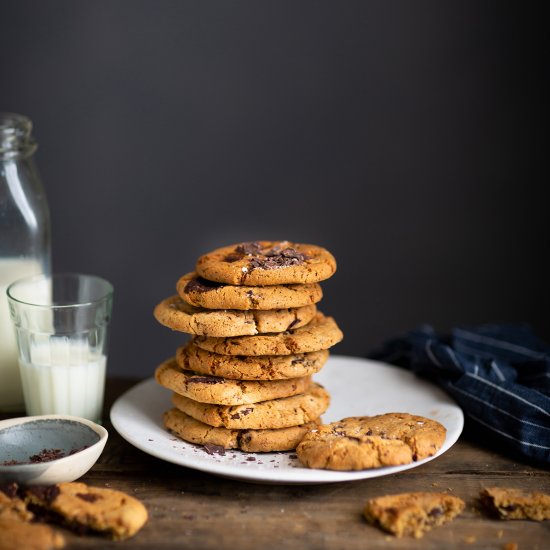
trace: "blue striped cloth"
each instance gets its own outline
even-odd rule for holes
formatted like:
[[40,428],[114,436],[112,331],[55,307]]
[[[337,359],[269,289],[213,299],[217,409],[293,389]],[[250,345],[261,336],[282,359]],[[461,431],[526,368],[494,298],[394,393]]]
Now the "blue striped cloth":
[[503,450],[515,451],[530,459],[550,464],[550,347],[538,339],[527,325],[483,325],[471,328],[455,328],[450,335],[438,335],[432,327],[424,326],[387,342],[379,349],[369,354],[370,358],[412,369],[417,374],[435,381],[457,401],[469,419],[482,428],[481,433],[491,433],[497,439]]

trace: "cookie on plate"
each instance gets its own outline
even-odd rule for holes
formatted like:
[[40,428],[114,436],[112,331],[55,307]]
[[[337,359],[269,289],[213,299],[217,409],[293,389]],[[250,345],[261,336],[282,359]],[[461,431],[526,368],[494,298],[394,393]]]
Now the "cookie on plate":
[[367,521],[399,537],[406,536],[422,537],[424,533],[455,518],[463,510],[465,505],[464,501],[457,497],[443,493],[417,492],[383,496],[369,500],[364,508],[364,515]]
[[176,393],[172,397],[172,402],[175,407],[193,418],[211,426],[232,429],[272,429],[285,428],[308,423],[319,418],[328,408],[330,401],[329,393],[319,384],[312,383],[309,388],[301,394],[293,396],[244,405],[228,406],[204,403],[198,402]]
[[224,355],[291,355],[327,349],[335,345],[343,339],[343,334],[332,317],[325,316],[318,311],[314,318],[307,325],[280,333],[272,334],[262,334],[254,336],[243,336],[227,338],[220,338],[204,336],[194,336],[193,343],[197,346],[208,351]]
[[227,337],[245,335],[254,335],[260,333],[276,333],[303,326],[310,322],[316,314],[316,305],[310,305],[297,308],[266,310],[212,310],[191,306],[177,295],[161,300],[154,310],[154,315],[157,321],[171,329],[197,335],[205,335],[217,337]]
[[231,379],[248,380],[272,380],[294,378],[312,375],[320,371],[326,362],[329,356],[328,350],[324,350],[294,355],[277,356],[273,355],[253,356],[222,355],[201,349],[190,342],[186,345],[178,348],[176,352],[176,361],[183,370],[191,370],[203,374]]
[[480,497],[481,502],[485,509],[492,515],[504,520],[523,519],[538,521],[546,520],[550,520],[550,495],[537,491],[531,492],[513,488],[493,487],[489,487],[482,490]]
[[323,295],[321,286],[317,283],[284,285],[255,286],[231,285],[209,281],[199,276],[194,271],[181,277],[177,282],[176,286],[177,292],[182,299],[191,305],[211,309],[264,310],[292,308],[316,304],[321,300]]
[[336,262],[332,254],[322,247],[314,245],[294,243],[286,241],[253,241],[222,247],[199,257],[196,264],[196,271],[199,276],[212,281],[235,285],[271,285],[315,283],[328,279],[336,270]]
[[141,502],[133,497],[121,491],[111,489],[92,487],[80,482],[65,482],[54,485],[46,486],[31,486],[25,490],[25,500],[31,505],[38,508],[52,517],[57,517],[63,525],[80,532],[93,531],[106,535],[115,540],[122,540],[132,536],[143,527],[148,518],[147,510]]
[[250,381],[234,380],[198,374],[192,371],[185,371],[179,368],[175,359],[171,358],[160,365],[155,372],[155,376],[157,383],[179,394],[199,402],[229,405],[241,405],[296,395],[305,391],[309,387],[311,380],[309,376],[298,378],[279,380],[258,380]]
[[369,417],[350,417],[337,422],[320,426],[306,434],[296,451],[300,462],[306,467],[337,470],[358,470],[406,464],[434,455],[445,442],[446,430],[443,425],[431,419],[406,413],[388,413]]
[[214,445],[226,449],[238,449],[248,452],[268,452],[293,450],[307,431],[315,426],[316,422],[310,422],[303,425],[277,429],[249,430],[237,430],[220,427],[216,428],[195,419],[176,408],[165,412],[163,416],[164,427],[182,439],[189,442],[202,445]]

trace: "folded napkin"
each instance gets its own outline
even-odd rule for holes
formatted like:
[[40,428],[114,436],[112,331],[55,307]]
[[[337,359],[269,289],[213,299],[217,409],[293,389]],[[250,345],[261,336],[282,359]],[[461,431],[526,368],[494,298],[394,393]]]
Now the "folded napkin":
[[550,347],[538,339],[527,325],[483,325],[471,328],[455,328],[450,335],[438,335],[431,326],[424,326],[387,342],[380,348],[369,354],[370,358],[412,369],[417,374],[435,381],[457,401],[468,418],[491,433],[502,444],[502,448],[518,452],[523,456],[550,464]]

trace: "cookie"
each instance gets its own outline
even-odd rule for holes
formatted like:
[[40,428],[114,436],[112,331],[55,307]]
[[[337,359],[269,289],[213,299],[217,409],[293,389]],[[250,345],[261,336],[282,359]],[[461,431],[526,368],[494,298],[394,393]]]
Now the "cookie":
[[65,539],[62,534],[46,525],[29,523],[24,521],[8,518],[0,515],[0,550],[51,550],[63,548],[65,545]]
[[193,418],[175,408],[164,413],[163,420],[165,428],[186,441],[197,444],[218,446],[224,449],[238,449],[248,452],[265,452],[293,450],[306,432],[315,426],[316,422],[310,422],[304,425],[278,429],[252,430],[236,430],[224,428],[215,428]]
[[65,540],[62,534],[48,526],[30,523],[34,518],[34,514],[28,510],[26,504],[18,495],[18,487],[16,483],[0,484],[0,550],[51,550],[65,547]]
[[550,495],[540,492],[530,492],[512,488],[490,487],[482,490],[480,497],[481,502],[485,509],[492,515],[501,519],[509,520],[518,519],[525,519],[537,521],[550,520]]
[[364,516],[368,522],[377,526],[399,537],[406,536],[422,537],[424,533],[455,518],[463,510],[465,505],[464,501],[457,497],[443,493],[419,492],[415,493],[407,493],[383,496],[369,500],[364,509]]
[[33,515],[27,508],[23,500],[18,497],[18,485],[15,483],[4,484],[0,484],[0,518],[24,521],[30,521],[33,519]]
[[330,402],[330,397],[327,391],[321,386],[317,384],[311,384],[307,390],[299,395],[254,403],[245,405],[229,406],[201,403],[175,393],[172,397],[172,402],[175,407],[193,418],[214,427],[222,427],[230,429],[273,429],[284,428],[304,424],[317,419],[326,411]]
[[301,463],[306,467],[337,470],[357,470],[405,464],[426,458],[436,453],[445,440],[446,430],[441,424],[431,419],[406,413],[388,413],[369,417],[350,417],[337,422],[321,426],[306,435],[298,447],[297,454]]
[[328,349],[342,340],[343,334],[332,317],[328,317],[318,312],[311,322],[302,327],[275,334],[221,338],[202,336],[194,336],[193,343],[197,346],[208,351],[224,355],[291,355]]
[[328,279],[336,270],[336,262],[332,254],[325,249],[315,245],[294,243],[286,241],[256,241],[237,244],[220,248],[199,257],[196,264],[196,273],[207,280],[235,285],[270,285],[315,283]]
[[276,333],[303,326],[310,322],[316,314],[316,305],[311,305],[295,308],[268,310],[211,310],[190,305],[176,295],[165,299],[154,308],[154,316],[160,323],[174,330],[197,335],[206,335],[216,337],[227,337],[243,335],[255,335],[259,333]]
[[231,380],[220,377],[208,376],[180,369],[173,357],[160,365],[155,372],[156,381],[161,385],[179,394],[199,402],[227,405],[241,405],[296,395],[305,391],[310,385],[310,377],[295,378],[286,380],[254,381]]
[[240,380],[272,380],[294,378],[308,376],[319,372],[329,357],[328,349],[315,352],[294,355],[278,356],[245,356],[223,355],[202,350],[191,342],[177,349],[176,354],[176,360],[180,368],[197,372],[202,374]]
[[92,531],[106,535],[115,540],[121,540],[132,536],[143,527],[147,520],[148,516],[147,510],[140,501],[121,491],[111,489],[92,487],[80,482],[68,482],[47,486],[31,486],[25,490],[25,499],[29,505],[36,507],[49,516],[58,518],[62,524],[79,532]]
[[176,286],[177,292],[182,299],[191,305],[211,309],[264,310],[293,308],[316,304],[323,298],[322,287],[318,283],[262,286],[243,286],[229,285],[209,281],[198,276],[196,272],[191,272],[181,277],[177,282]]

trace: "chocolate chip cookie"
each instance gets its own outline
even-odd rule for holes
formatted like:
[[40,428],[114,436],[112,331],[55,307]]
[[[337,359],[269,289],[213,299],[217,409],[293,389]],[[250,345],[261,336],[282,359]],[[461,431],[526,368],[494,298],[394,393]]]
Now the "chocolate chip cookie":
[[18,485],[15,483],[2,483],[0,486],[0,518],[13,520],[30,521],[33,519],[33,514],[27,510],[25,503],[18,496]]
[[160,365],[155,372],[156,381],[161,385],[179,394],[199,402],[227,405],[241,405],[296,395],[305,391],[309,387],[311,380],[309,376],[298,378],[279,380],[260,380],[248,381],[227,379],[220,377],[208,376],[180,369],[173,357]]
[[191,306],[176,295],[160,301],[154,310],[154,316],[160,323],[174,330],[197,335],[204,335],[216,337],[227,337],[243,335],[254,335],[260,333],[276,333],[303,326],[310,322],[316,314],[316,305],[311,305],[295,308],[268,310],[212,310]]
[[389,413],[370,417],[350,417],[337,422],[321,426],[306,434],[296,451],[300,462],[306,467],[337,470],[358,470],[405,464],[426,458],[435,454],[445,441],[446,431],[443,425],[431,419],[406,413]]
[[326,411],[330,402],[330,397],[327,391],[318,384],[312,384],[303,393],[293,396],[244,405],[229,406],[201,403],[188,398],[176,393],[172,395],[172,402],[175,407],[195,419],[214,427],[222,427],[230,429],[273,429],[284,428],[304,424],[317,419]]
[[226,338],[199,336],[194,337],[193,343],[197,346],[208,351],[224,355],[292,355],[327,349],[333,346],[342,340],[343,334],[332,317],[324,316],[320,311],[307,325],[280,333],[251,336],[245,336]]
[[406,536],[422,537],[424,533],[455,518],[463,510],[465,505],[464,501],[457,497],[443,493],[419,492],[415,493],[406,493],[383,496],[369,500],[364,509],[364,516],[368,522],[377,526],[399,537]]
[[0,514],[0,550],[56,550],[65,547],[65,539],[62,534],[46,525],[31,523],[15,519],[8,518]]
[[46,525],[31,523],[35,518],[34,514],[28,510],[26,504],[19,496],[19,486],[15,483],[4,484],[0,485],[0,550],[51,550],[63,548],[65,544],[65,539],[62,534]]
[[285,451],[293,450],[307,431],[315,426],[315,421],[303,425],[277,429],[253,430],[236,430],[219,427],[215,428],[191,417],[178,409],[174,408],[164,413],[163,417],[164,427],[184,440],[195,444],[219,446],[224,449],[238,449],[248,452],[262,452]]
[[205,279],[212,281],[235,285],[271,285],[315,283],[328,279],[336,270],[336,261],[330,252],[320,246],[282,241],[252,241],[219,248],[202,256],[196,262],[196,273]]
[[80,532],[91,531],[97,532],[108,536],[114,540],[122,540],[132,536],[143,527],[149,517],[145,507],[140,501],[121,491],[104,488],[92,487],[80,482],[67,482],[48,486],[31,486],[25,490],[25,501],[30,505],[43,511],[50,517],[56,516],[63,525]]
[[196,272],[191,272],[181,277],[177,282],[176,286],[177,292],[182,299],[191,305],[211,309],[264,310],[293,308],[315,304],[321,300],[323,295],[321,286],[317,283],[280,285],[258,286],[229,285],[210,281],[198,276]]
[[277,356],[273,355],[249,356],[223,355],[206,351],[196,346],[192,342],[177,349],[176,354],[176,361],[183,370],[191,370],[202,374],[240,380],[272,380],[294,378],[312,375],[319,372],[329,357],[329,350],[323,350],[293,355]]

